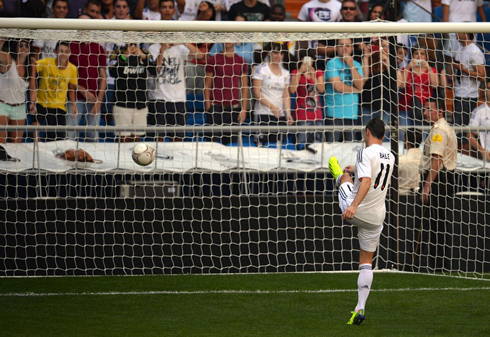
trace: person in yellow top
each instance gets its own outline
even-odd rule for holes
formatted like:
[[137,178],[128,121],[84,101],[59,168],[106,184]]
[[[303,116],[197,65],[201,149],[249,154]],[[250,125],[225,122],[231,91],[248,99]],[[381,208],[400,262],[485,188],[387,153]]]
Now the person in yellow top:
[[[47,125],[66,125],[66,112],[67,94],[76,115],[76,95],[78,77],[76,67],[68,61],[70,54],[70,46],[68,42],[61,41],[57,43],[55,50],[56,58],[46,58],[36,61],[36,64],[32,67],[30,83],[31,90],[30,95],[31,105],[29,110],[34,116],[34,120],[33,125],[41,125],[45,120]],[[48,132],[46,140],[59,140],[65,138],[65,132],[57,131],[55,132]],[[39,77],[39,87],[37,90],[37,79]]]

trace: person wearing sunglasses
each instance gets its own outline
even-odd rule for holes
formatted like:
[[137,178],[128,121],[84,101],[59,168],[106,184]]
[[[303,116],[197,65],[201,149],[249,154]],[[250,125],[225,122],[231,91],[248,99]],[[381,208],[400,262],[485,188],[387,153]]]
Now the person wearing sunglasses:
[[357,5],[355,1],[353,0],[346,0],[342,2],[341,12],[341,17],[340,22],[361,22],[361,21],[358,16],[359,13]]

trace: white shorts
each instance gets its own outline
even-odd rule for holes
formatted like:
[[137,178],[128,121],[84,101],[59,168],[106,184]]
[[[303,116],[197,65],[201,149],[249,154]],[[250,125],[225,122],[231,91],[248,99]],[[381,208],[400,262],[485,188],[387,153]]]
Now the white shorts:
[[[347,221],[358,228],[358,237],[360,246],[362,250],[369,252],[375,252],[379,244],[380,236],[383,229],[383,225],[378,225],[370,224],[355,217]],[[354,198],[352,196],[352,191],[354,190],[354,186],[351,182],[346,182],[341,185],[339,189],[339,202],[342,213],[350,206]]]
[[[116,105],[113,109],[114,120],[115,126],[147,126],[147,122],[148,108],[139,109],[133,108],[128,108],[120,107]],[[139,135],[137,136],[145,135],[145,132],[120,131],[121,132],[117,132],[118,135],[122,136]]]

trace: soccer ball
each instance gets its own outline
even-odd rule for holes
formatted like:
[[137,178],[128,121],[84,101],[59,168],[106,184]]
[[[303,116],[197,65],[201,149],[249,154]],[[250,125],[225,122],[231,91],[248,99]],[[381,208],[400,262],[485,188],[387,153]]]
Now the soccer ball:
[[151,164],[154,161],[155,157],[155,150],[153,147],[146,143],[140,143],[135,146],[134,147],[132,151],[132,158],[135,163],[142,166],[146,166]]

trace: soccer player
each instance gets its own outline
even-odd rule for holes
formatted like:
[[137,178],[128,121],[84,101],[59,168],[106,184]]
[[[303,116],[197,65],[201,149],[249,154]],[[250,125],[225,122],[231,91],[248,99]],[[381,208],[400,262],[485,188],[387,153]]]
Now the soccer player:
[[[373,278],[372,263],[374,253],[378,245],[386,213],[385,200],[394,166],[395,160],[394,155],[382,146],[382,142],[385,132],[385,126],[382,120],[376,118],[369,121],[365,128],[364,139],[367,147],[358,152],[355,166],[347,166],[342,170],[336,157],[330,157],[329,162],[329,168],[339,188],[339,203],[343,213],[341,217],[358,228],[358,236],[360,247],[360,254],[359,263],[360,273],[358,279],[358,302],[348,324],[360,325],[365,319],[365,304],[370,291]],[[353,184],[352,173],[356,178]]]

